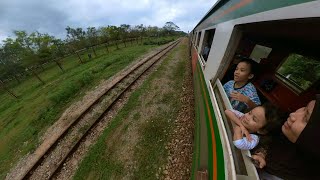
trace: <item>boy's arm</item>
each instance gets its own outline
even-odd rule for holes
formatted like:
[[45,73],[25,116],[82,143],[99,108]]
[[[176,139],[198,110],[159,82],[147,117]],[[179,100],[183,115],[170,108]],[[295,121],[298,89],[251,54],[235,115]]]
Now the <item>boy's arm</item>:
[[259,105],[257,105],[257,104],[250,99],[250,97],[244,95],[238,92],[233,92],[231,95],[232,99],[242,102],[246,103],[248,105],[249,109],[251,109]]
[[249,109],[252,109],[258,106],[255,102],[253,102],[250,98],[246,96],[247,99],[245,103],[248,105]]

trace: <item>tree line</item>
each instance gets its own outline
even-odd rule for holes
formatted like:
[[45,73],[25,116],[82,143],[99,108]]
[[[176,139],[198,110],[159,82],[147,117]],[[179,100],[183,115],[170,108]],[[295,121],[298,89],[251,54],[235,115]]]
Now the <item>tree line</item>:
[[63,70],[58,60],[75,53],[78,57],[81,64],[82,62],[78,52],[84,49],[92,49],[94,54],[96,55],[95,48],[98,45],[104,44],[107,49],[109,44],[115,44],[118,49],[118,43],[122,42],[126,47],[126,43],[134,40],[138,40],[144,37],[160,37],[170,35],[181,35],[185,32],[179,31],[179,27],[172,22],[168,22],[161,28],[154,26],[144,26],[143,24],[134,26],[123,24],[119,26],[114,26],[110,25],[105,27],[89,27],[85,29],[79,28],[66,27],[67,34],[65,39],[60,39],[46,33],[34,32],[29,34],[25,31],[20,31],[16,30],[13,32],[16,38],[7,38],[3,40],[3,44],[0,48],[0,81],[2,84],[5,79],[15,79],[18,81],[21,76],[27,73],[36,75],[34,69],[41,67],[43,63],[54,62]]

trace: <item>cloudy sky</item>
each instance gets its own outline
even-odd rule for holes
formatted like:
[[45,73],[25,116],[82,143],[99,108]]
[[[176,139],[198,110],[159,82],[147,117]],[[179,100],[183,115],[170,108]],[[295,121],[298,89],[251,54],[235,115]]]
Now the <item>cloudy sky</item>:
[[162,27],[164,26],[165,22],[171,21],[180,27],[180,29],[186,32],[192,30],[195,26],[214,4],[217,0],[0,0],[0,42],[7,37],[13,37],[13,30],[26,30],[28,33],[36,31],[43,33],[48,33],[60,38],[64,38],[66,34],[65,28],[69,26],[74,28],[79,27],[85,28],[91,26],[97,27],[101,26],[126,24],[137,25],[141,24]]

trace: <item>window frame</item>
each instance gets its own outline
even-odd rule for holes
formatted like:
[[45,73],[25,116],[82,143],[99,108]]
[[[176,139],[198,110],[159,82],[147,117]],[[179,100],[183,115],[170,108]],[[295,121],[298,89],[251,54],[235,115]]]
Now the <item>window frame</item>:
[[310,57],[306,56],[293,52],[292,53],[288,53],[290,54],[285,58],[282,61],[276,69],[275,72],[275,76],[278,81],[282,84],[287,87],[296,94],[298,95],[302,94],[302,93],[307,91],[317,83],[320,79],[320,77],[319,77],[314,81],[312,82],[310,86],[305,89],[302,88],[295,82],[294,81],[287,78],[285,76],[278,72],[278,71],[282,66],[288,59],[290,56],[294,54],[309,58]]

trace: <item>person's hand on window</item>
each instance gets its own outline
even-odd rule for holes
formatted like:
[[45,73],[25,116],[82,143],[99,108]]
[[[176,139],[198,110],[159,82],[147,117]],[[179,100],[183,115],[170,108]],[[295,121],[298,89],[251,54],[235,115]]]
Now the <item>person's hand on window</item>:
[[260,153],[258,153],[253,155],[252,154],[252,158],[258,162],[259,164],[259,168],[261,168],[261,169],[265,167],[266,165],[265,157],[264,154]]

